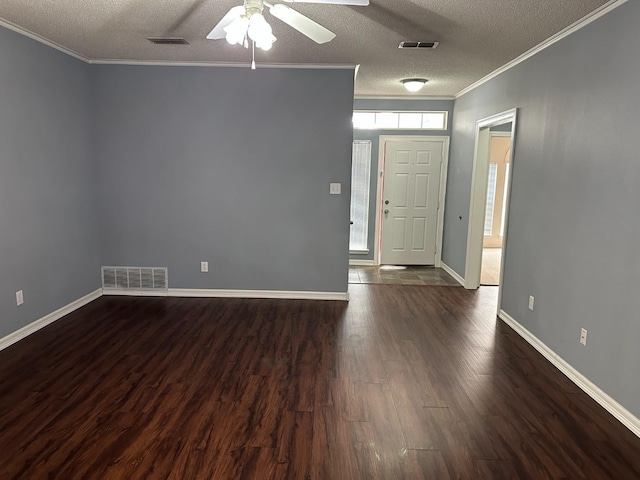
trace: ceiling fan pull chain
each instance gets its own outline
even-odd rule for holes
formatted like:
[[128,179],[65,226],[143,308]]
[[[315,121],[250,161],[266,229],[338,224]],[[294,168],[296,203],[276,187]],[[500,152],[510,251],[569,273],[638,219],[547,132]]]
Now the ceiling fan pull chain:
[[255,55],[255,41],[252,41],[252,61],[251,68],[252,70],[256,70]]

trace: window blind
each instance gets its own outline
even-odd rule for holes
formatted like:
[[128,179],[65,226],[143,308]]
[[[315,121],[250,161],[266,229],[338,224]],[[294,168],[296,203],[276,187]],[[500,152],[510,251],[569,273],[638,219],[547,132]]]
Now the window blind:
[[352,170],[351,203],[350,218],[353,223],[350,230],[350,238],[349,247],[350,251],[368,252],[368,235],[369,203],[371,164],[371,141],[354,141],[352,149]]

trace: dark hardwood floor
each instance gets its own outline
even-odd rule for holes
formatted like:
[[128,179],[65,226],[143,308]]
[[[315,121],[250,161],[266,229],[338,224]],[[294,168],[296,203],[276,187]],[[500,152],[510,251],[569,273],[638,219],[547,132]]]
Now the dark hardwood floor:
[[41,479],[340,479],[631,479],[640,478],[640,440],[609,415],[495,317],[496,288],[485,288],[472,293],[461,288],[363,284],[350,286],[351,302],[103,297],[0,353],[0,478]]

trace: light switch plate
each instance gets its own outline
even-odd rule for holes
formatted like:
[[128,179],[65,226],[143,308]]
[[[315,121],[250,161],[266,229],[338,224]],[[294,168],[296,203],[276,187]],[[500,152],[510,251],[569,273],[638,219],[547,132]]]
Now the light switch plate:
[[341,183],[330,183],[330,194],[335,195],[340,195],[341,193]]
[[206,261],[201,261],[201,272],[208,272],[208,262]]

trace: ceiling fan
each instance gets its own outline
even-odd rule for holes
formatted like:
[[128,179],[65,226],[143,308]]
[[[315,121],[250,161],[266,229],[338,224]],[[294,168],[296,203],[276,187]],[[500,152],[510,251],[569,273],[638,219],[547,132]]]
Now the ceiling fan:
[[[243,5],[233,7],[220,21],[205,38],[214,40],[225,38],[231,44],[240,44],[248,48],[249,40],[253,41],[255,46],[264,50],[269,50],[276,39],[272,32],[271,26],[267,22],[263,15],[263,11],[266,6],[272,15],[314,41],[319,44],[327,43],[337,36],[326,28],[284,4],[277,4],[273,5],[263,0],[245,0]],[[369,5],[369,0],[283,0],[289,3],[312,3],[363,6]]]

